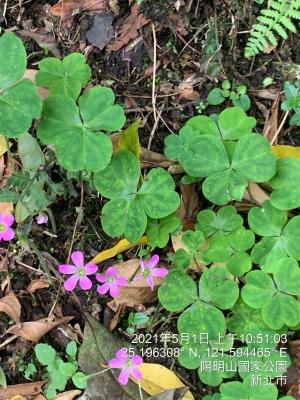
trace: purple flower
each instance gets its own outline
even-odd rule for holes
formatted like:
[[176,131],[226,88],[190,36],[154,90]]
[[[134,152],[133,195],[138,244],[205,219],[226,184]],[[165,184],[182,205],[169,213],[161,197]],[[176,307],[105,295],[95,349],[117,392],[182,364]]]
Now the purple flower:
[[15,233],[11,227],[12,224],[13,226],[14,220],[14,216],[11,214],[4,215],[0,214],[0,240],[9,241],[13,239],[15,235]]
[[46,224],[48,221],[48,215],[45,213],[40,213],[38,214],[40,215],[36,216],[36,220],[37,224]]
[[100,285],[97,289],[97,292],[102,295],[108,292],[109,291],[111,296],[113,297],[117,297],[120,293],[119,285],[120,286],[126,286],[127,284],[127,279],[123,277],[118,276],[117,273],[117,268],[113,266],[107,269],[107,271],[103,274],[98,273],[96,276],[97,281],[104,284]]
[[167,268],[160,268],[156,267],[159,261],[159,256],[157,255],[153,255],[150,259],[149,261],[145,261],[141,260],[140,263],[142,273],[136,276],[135,279],[146,279],[148,283],[152,290],[154,289],[154,277],[162,278],[166,276],[169,272]]
[[66,264],[59,265],[59,271],[64,274],[68,274],[73,275],[67,279],[64,284],[64,288],[68,291],[73,291],[79,281],[80,287],[84,290],[89,290],[92,286],[92,282],[87,275],[91,275],[95,273],[98,269],[97,265],[90,263],[84,265],[84,255],[81,251],[76,251],[71,254],[72,261],[76,265]]
[[142,374],[140,370],[136,367],[140,366],[143,362],[142,356],[136,355],[129,357],[127,348],[123,348],[118,350],[116,354],[116,358],[110,359],[109,364],[110,368],[117,368],[122,369],[118,379],[121,385],[126,385],[128,382],[130,374],[137,380],[142,380]]

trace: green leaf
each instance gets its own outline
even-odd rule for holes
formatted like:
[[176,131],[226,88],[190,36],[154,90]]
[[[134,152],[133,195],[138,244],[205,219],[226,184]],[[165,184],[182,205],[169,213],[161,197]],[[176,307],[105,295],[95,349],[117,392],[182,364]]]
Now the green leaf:
[[114,105],[115,98],[111,89],[100,87],[96,87],[91,89],[79,98],[79,108],[71,98],[60,95],[51,96],[45,100],[43,109],[42,118],[38,128],[38,137],[46,144],[55,144],[58,161],[69,171],[74,171],[85,170],[94,172],[101,171],[108,165],[112,155],[112,143],[108,136],[101,131],[112,131],[121,129],[125,122],[125,117],[122,108],[118,105]]
[[146,314],[142,312],[136,312],[138,313],[134,313],[131,323],[137,325],[145,325],[149,320],[149,316]]
[[231,107],[233,108],[228,108],[221,112],[219,118],[219,126],[221,134],[224,140],[235,140],[240,138],[243,136],[251,133],[256,124],[256,119],[253,117],[248,117],[242,109],[238,107]]
[[224,400],[277,400],[278,391],[275,385],[271,385],[261,386],[252,384],[251,377],[248,377],[242,382],[235,381],[226,383],[223,383],[220,387],[221,399]]
[[246,304],[255,309],[263,308],[266,303],[277,291],[277,290],[271,277],[267,274],[261,271],[252,271],[247,274],[245,279],[246,285],[242,289],[241,293],[242,297]]
[[290,157],[285,157],[277,161],[277,168],[275,176],[271,179],[270,183],[274,191],[271,193],[270,200],[273,206],[281,210],[288,210],[300,207],[300,160]]
[[204,301],[224,310],[232,308],[237,300],[239,296],[239,290],[238,286],[236,282],[232,280],[232,276],[225,267],[217,266],[212,266],[202,274],[199,283],[199,298]]
[[[179,311],[190,305],[193,301],[197,300],[197,288],[194,280],[183,271],[178,269],[175,269],[170,271],[165,280],[163,284],[159,289],[158,294],[159,299],[162,305],[169,311]],[[180,293],[180,296],[177,294]]]
[[149,218],[146,232],[148,240],[148,243],[150,246],[164,248],[168,242],[170,237],[170,233],[174,232],[178,228],[180,224],[180,219],[176,217],[175,213],[170,215],[159,220]]
[[8,190],[10,189],[4,188],[0,190],[0,202],[11,202],[15,203],[19,200],[20,196],[19,194],[14,191],[12,191]]
[[74,385],[74,386],[80,389],[85,389],[87,386],[87,380],[86,375],[82,372],[76,372],[72,377],[72,381]]
[[251,106],[251,101],[248,95],[244,94],[243,94],[237,99],[233,100],[233,102],[234,106],[242,108],[245,112],[249,110]]
[[287,224],[284,229],[281,236],[282,241],[284,242],[286,247],[286,251],[289,256],[293,257],[297,260],[300,260],[300,249],[298,243],[299,243],[300,235],[300,216],[295,216],[297,217],[292,218]]
[[122,150],[128,150],[132,152],[136,157],[139,161],[140,159],[140,146],[138,132],[141,122],[141,118],[138,118],[135,122],[128,127],[122,134],[119,140],[119,149]]
[[281,233],[283,228],[287,221],[287,214],[285,211],[281,211],[274,207],[270,201],[266,200],[261,207],[255,207],[251,208],[248,214],[248,222],[251,229],[257,234],[261,236],[279,236]]
[[55,360],[56,354],[56,352],[53,348],[53,347],[47,344],[41,343],[40,343],[35,346],[35,353],[38,360],[42,365],[48,365],[52,364]]
[[172,256],[172,261],[175,265],[177,267],[181,269],[187,269],[190,265],[192,261],[193,257],[194,256],[186,251],[187,250],[182,249],[178,249]]
[[227,263],[227,268],[229,272],[233,275],[237,277],[240,277],[251,270],[252,266],[252,262],[251,258],[246,252],[242,251],[238,251],[230,257]]
[[75,341],[74,340],[70,342],[69,342],[66,348],[66,352],[68,356],[72,359],[74,359],[76,358],[77,350],[77,345]]
[[274,276],[274,280],[279,291],[287,294],[296,295],[300,295],[300,269],[296,260],[292,258],[284,258],[276,261],[273,270]]
[[23,170],[28,171],[37,171],[41,166],[45,165],[45,158],[43,153],[36,139],[31,135],[26,133],[19,137],[18,144],[18,153],[20,157],[22,164]]
[[198,250],[200,246],[204,244],[204,236],[202,232],[200,231],[193,231],[189,230],[184,232],[182,239],[183,244],[184,244],[194,253]]
[[0,369],[0,387],[3,387],[5,390],[7,387],[7,383],[5,375],[3,370],[1,366]]
[[218,105],[224,102],[225,100],[225,98],[222,93],[221,89],[217,88],[215,88],[209,92],[207,99],[208,103],[212,105]]
[[59,94],[71,97],[74,101],[77,99],[81,91],[82,87],[86,85],[91,76],[91,69],[86,63],[85,57],[79,53],[73,53],[65,57],[62,61],[56,58],[52,57],[45,58],[39,62],[39,70],[36,76],[36,85],[50,88],[50,94]]
[[211,135],[220,138],[220,133],[216,124],[212,119],[213,118],[202,115],[199,115],[201,116],[196,116],[191,118],[186,122],[185,126],[188,127],[192,127],[196,134],[201,135]]
[[76,371],[76,369],[75,365],[71,362],[66,362],[68,363],[63,362],[59,364],[59,372],[63,375],[68,378],[72,377]]

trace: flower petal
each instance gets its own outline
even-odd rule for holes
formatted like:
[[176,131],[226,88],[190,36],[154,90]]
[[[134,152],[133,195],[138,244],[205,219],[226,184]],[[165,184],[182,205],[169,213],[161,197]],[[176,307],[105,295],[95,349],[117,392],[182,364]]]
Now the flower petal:
[[92,286],[92,281],[86,276],[84,276],[79,279],[79,283],[80,287],[84,290],[89,290]]
[[167,268],[154,268],[152,271],[152,276],[161,278],[165,277],[168,273],[169,272]]
[[151,276],[150,275],[147,279],[147,281],[149,285],[151,288],[151,290],[154,290],[154,278]]
[[128,282],[126,278],[122,277],[117,277],[116,280],[116,284],[119,286],[126,286]]
[[123,360],[124,364],[128,359],[129,358],[128,356],[128,352],[126,348],[123,348],[119,349],[116,353],[116,357],[121,360]]
[[129,377],[131,370],[130,368],[124,368],[121,372],[118,379],[120,384],[125,385],[128,383]]
[[74,263],[77,267],[84,267],[84,256],[83,252],[79,251],[76,251],[71,254],[71,258]]
[[91,275],[95,273],[98,269],[97,265],[92,263],[88,264],[86,264],[85,267],[85,271],[86,275]]
[[155,267],[158,264],[159,260],[159,256],[157,255],[153,255],[147,263],[147,267],[151,269]]
[[64,288],[68,291],[70,291],[74,290],[80,278],[76,275],[73,275],[67,279],[64,284]]
[[106,294],[109,290],[110,289],[110,285],[108,283],[104,283],[103,285],[98,286],[97,290],[98,294],[102,295]]
[[9,227],[14,223],[14,219],[15,220],[13,215],[11,214],[7,214],[9,215],[4,215],[2,218],[4,224],[8,227]]
[[120,292],[120,291],[117,284],[115,282],[111,284],[110,285],[110,294],[112,297],[116,297],[119,296]]
[[143,260],[140,260],[140,266],[143,273],[145,269],[145,264]]
[[5,241],[9,241],[13,239],[15,235],[15,233],[12,228],[8,227],[7,227],[5,231],[4,231],[2,235],[2,239]]
[[135,366],[138,366],[142,364],[143,363],[143,359],[140,355],[136,355],[132,357],[132,361]]
[[107,282],[107,278],[106,275],[99,273],[97,273],[96,276],[96,280],[101,283]]
[[112,266],[108,268],[106,272],[106,275],[115,277],[117,274],[117,268],[113,266]]
[[114,358],[110,360],[109,363],[110,368],[122,368],[125,362],[121,359]]
[[141,371],[135,368],[132,368],[131,373],[135,379],[140,380],[143,378],[142,375]]
[[76,266],[69,264],[60,264],[58,268],[60,273],[65,274],[74,274],[76,273],[78,268]]

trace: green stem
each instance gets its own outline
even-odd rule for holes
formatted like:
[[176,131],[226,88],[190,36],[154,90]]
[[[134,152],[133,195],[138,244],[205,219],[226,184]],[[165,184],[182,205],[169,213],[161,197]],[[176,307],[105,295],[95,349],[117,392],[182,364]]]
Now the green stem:
[[89,375],[86,375],[86,379],[90,379],[90,378],[101,374],[110,370],[110,368],[107,368],[103,370]]
[[140,381],[138,381],[138,385],[139,389],[140,400],[144,400],[144,399],[141,386],[140,383]]

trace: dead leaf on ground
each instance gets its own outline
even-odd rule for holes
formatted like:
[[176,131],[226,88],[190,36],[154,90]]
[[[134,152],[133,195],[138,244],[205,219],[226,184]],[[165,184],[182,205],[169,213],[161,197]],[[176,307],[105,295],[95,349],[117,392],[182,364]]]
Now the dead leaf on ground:
[[60,17],[62,20],[67,19],[81,12],[86,11],[100,11],[106,10],[107,6],[107,0],[61,0],[51,8],[52,15]]
[[169,20],[171,21],[172,27],[176,30],[179,35],[183,37],[187,35],[188,35],[189,31],[188,30],[189,21],[186,13],[174,13],[169,16]]
[[263,136],[271,143],[277,131],[278,127],[278,119],[279,107],[281,96],[280,91],[278,91],[277,95],[274,101],[273,102],[271,109],[269,112],[268,118],[266,118],[266,119],[263,131]]
[[135,3],[131,9],[131,13],[125,20],[121,29],[117,34],[116,39],[111,42],[107,47],[107,51],[118,51],[124,46],[131,40],[136,38],[139,34],[139,30],[144,26],[150,22],[150,19],[148,19],[141,13],[139,13],[139,6]]
[[188,390],[188,388],[187,387],[183,387],[181,388],[168,390],[164,392],[154,396],[149,397],[148,400],[180,400],[184,399],[184,396]]
[[26,397],[24,398],[34,396],[42,392],[42,388],[46,381],[37,381],[39,382],[34,382],[15,385],[8,386],[6,389],[0,388],[0,400],[5,400],[9,399],[17,394]]
[[21,311],[21,306],[19,301],[13,292],[10,292],[9,294],[0,299],[0,312],[3,312],[10,317],[13,321],[18,322],[20,321]]
[[192,85],[189,83],[183,82],[179,85],[178,90],[180,92],[180,96],[178,97],[183,98],[189,100],[196,100],[200,98],[200,95],[198,91],[194,90]]
[[35,41],[38,45],[40,47],[53,54],[55,57],[60,58],[61,56],[61,52],[57,46],[56,40],[52,34],[48,32],[46,32],[44,28],[39,28],[39,29],[35,31],[30,31],[24,30],[16,31],[23,37],[28,37]]
[[248,188],[245,190],[243,198],[247,200],[248,201],[252,202],[252,201],[259,205],[262,205],[264,201],[269,199],[269,195],[257,184],[253,182],[249,182],[248,184]]
[[[25,72],[25,73],[24,77],[31,80],[31,81],[35,82],[35,78],[36,74],[38,71],[33,69],[27,69]],[[41,99],[44,100],[49,96],[49,90],[45,88],[39,87],[37,87],[38,91],[39,94]]]
[[92,25],[90,29],[86,33],[86,37],[89,43],[90,43],[101,50],[107,45],[114,35],[114,29],[112,25],[113,19],[113,15],[109,13],[103,13],[94,16]]
[[81,390],[70,390],[72,391],[68,391],[61,393],[60,393],[53,399],[56,400],[72,400],[77,396],[81,394]]
[[37,290],[47,288],[50,286],[48,280],[44,279],[35,279],[37,280],[32,280],[28,286],[27,289],[30,293],[34,293]]
[[9,333],[14,334],[24,339],[29,341],[38,342],[44,335],[57,326],[65,324],[71,320],[74,316],[67,316],[60,319],[56,319],[54,315],[49,316],[51,317],[40,319],[40,320],[21,323],[10,328],[5,332],[5,334]]
[[276,146],[272,146],[272,150],[274,154],[275,154],[277,158],[290,157],[296,158],[296,159],[300,160],[300,147],[296,146],[280,145],[274,145]]
[[11,202],[0,202],[0,213],[3,215],[10,214],[13,210],[13,203]]
[[153,302],[157,297],[157,291],[159,287],[164,283],[164,279],[160,278],[154,278],[154,290],[152,291],[146,279],[134,280],[131,283],[130,281],[135,275],[137,271],[140,273],[140,259],[133,259],[122,263],[114,265],[117,269],[119,276],[125,277],[128,281],[128,285],[124,287],[120,287],[120,295],[114,299],[116,302],[125,304],[128,306],[133,307],[140,304],[147,304]]
[[185,230],[193,228],[195,224],[196,216],[200,207],[199,204],[199,198],[197,187],[195,183],[189,184],[179,184],[180,189],[181,193],[181,200],[180,205],[176,212],[177,216],[181,220]]

